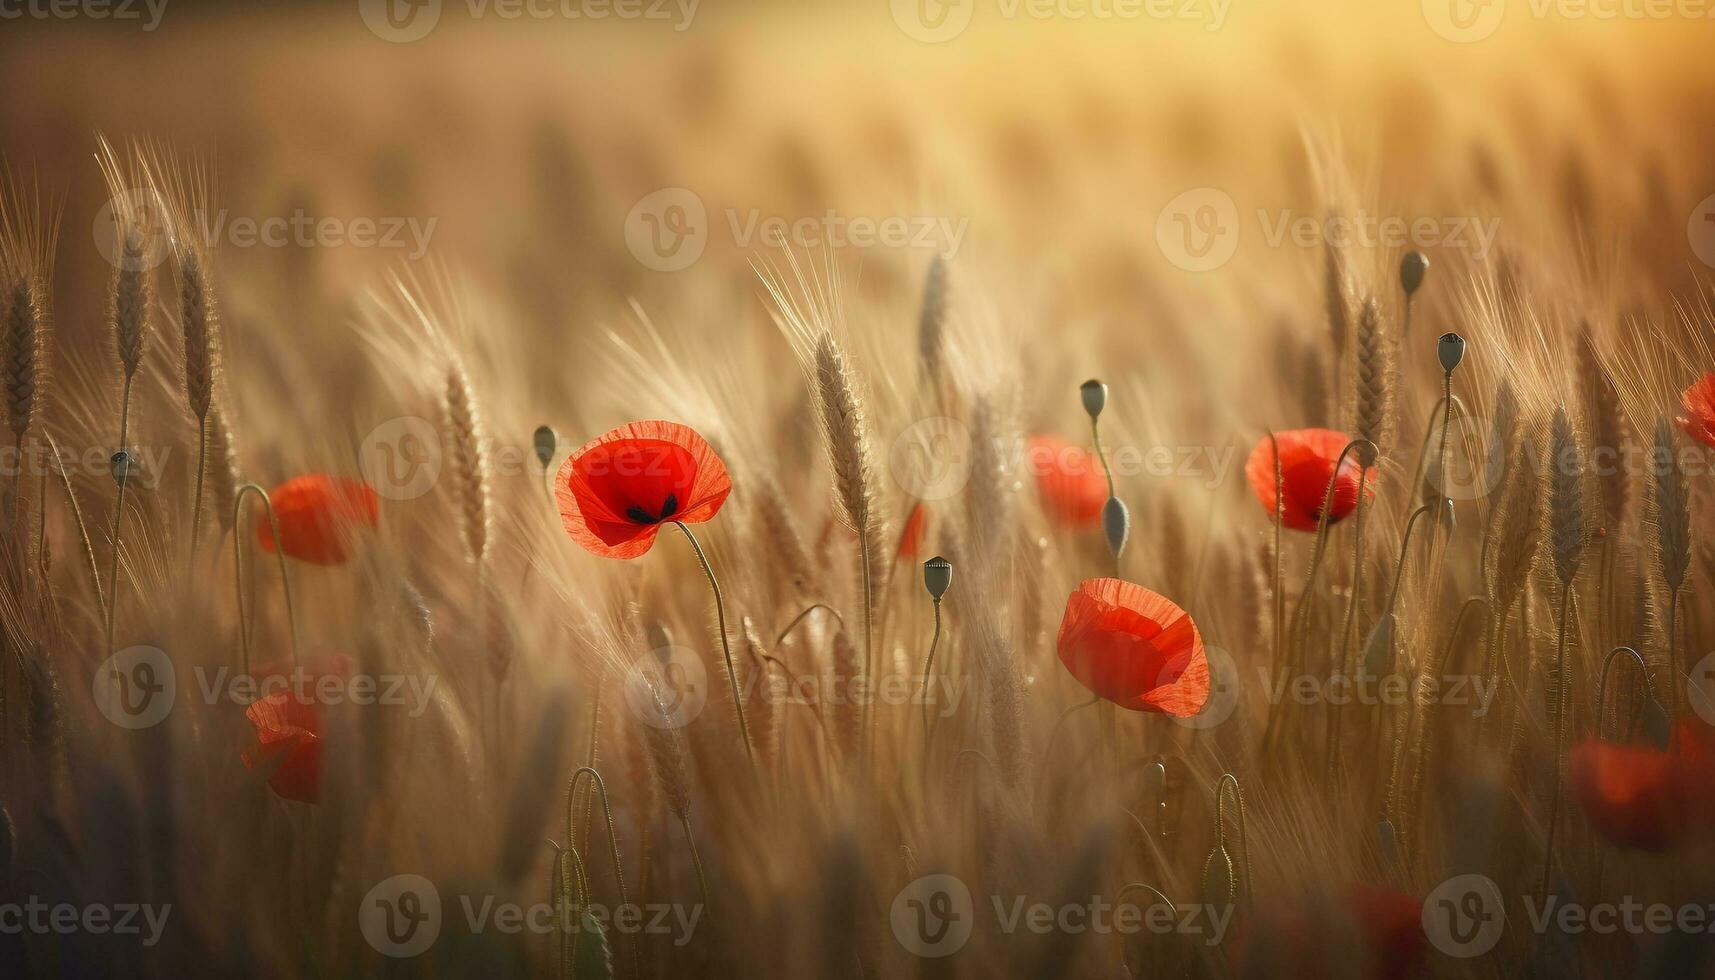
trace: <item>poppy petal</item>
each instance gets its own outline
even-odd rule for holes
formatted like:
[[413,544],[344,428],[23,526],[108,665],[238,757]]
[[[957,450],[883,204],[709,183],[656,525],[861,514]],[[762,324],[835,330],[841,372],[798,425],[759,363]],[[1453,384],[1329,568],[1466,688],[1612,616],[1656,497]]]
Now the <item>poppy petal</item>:
[[646,554],[665,520],[699,524],[712,518],[731,491],[731,482],[723,463],[704,439],[686,425],[663,421],[640,421],[621,426],[597,438],[567,457],[557,475],[555,495],[565,529],[576,542],[593,554],[621,560]]

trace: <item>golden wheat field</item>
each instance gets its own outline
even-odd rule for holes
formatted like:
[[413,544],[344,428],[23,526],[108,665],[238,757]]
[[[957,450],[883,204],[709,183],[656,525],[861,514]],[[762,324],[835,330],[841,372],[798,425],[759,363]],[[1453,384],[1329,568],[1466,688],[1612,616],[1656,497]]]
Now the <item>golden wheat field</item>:
[[297,4],[137,0],[0,0],[0,776],[0,977],[1683,977],[1715,975],[1715,82],[1709,0],[1425,0],[1392,4],[1242,0],[362,0]]

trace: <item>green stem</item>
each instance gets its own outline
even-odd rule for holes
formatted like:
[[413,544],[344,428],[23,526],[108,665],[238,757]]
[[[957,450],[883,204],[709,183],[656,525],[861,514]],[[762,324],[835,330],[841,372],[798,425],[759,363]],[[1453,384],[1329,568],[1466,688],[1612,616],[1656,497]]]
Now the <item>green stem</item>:
[[[710,585],[717,608],[718,626],[726,669],[748,761],[754,771],[756,763],[742,697],[737,681],[736,672],[728,638],[722,593],[716,576],[695,535],[683,522],[675,520],[669,522],[678,527],[687,539]],[[866,634],[867,630],[867,563],[866,559]]]
[[1553,860],[1561,791],[1561,752],[1565,728],[1565,711],[1569,703],[1570,681],[1565,669],[1566,638],[1568,613],[1571,603],[1571,584],[1569,580],[1563,584],[1561,607],[1557,632],[1556,676],[1558,681],[1553,718],[1553,774],[1550,812],[1541,881],[1542,895],[1547,897]]
[[200,533],[200,517],[202,512],[206,466],[207,438],[207,418],[199,418],[199,435],[197,465],[190,544],[190,562],[194,568]]
[[286,608],[291,646],[292,665],[295,671],[299,663],[299,650],[293,598],[278,520],[267,492],[257,484],[247,483],[238,488],[234,496],[233,529],[235,573],[241,642],[242,669],[247,676],[250,671],[250,654],[248,610],[245,601],[243,551],[243,508],[246,497],[253,492],[262,500],[269,523],[281,579]]

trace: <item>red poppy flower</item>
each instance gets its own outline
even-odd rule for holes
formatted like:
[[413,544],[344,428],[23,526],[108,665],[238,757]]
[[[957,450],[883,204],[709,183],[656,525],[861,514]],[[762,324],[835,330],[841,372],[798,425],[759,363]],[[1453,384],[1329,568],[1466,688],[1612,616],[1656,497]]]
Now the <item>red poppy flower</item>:
[[1026,465],[1035,478],[1043,508],[1050,517],[1065,526],[1099,525],[1103,508],[1109,496],[1108,483],[1099,459],[1093,451],[1055,435],[1034,435],[1028,439]]
[[688,426],[662,421],[637,421],[617,428],[584,445],[565,460],[557,475],[556,498],[565,529],[586,550],[604,557],[626,559],[638,557],[650,549],[663,522],[701,523],[713,518],[732,488],[726,469],[707,442]]
[[283,799],[313,804],[320,803],[324,768],[322,738],[324,722],[315,694],[323,676],[349,677],[352,662],[342,655],[299,669],[283,666],[256,669],[253,675],[264,695],[246,708],[246,716],[255,730],[256,742],[242,750],[242,761],[252,772],[266,772],[270,788]]
[[[1266,436],[1259,441],[1247,461],[1246,474],[1257,497],[1272,515],[1276,506],[1275,442],[1279,445],[1282,519],[1285,527],[1308,531],[1316,530],[1336,461],[1350,440],[1344,433],[1326,429],[1303,429],[1275,433],[1273,440]],[[1353,451],[1342,463],[1329,510],[1329,524],[1335,523],[1350,514],[1356,504],[1360,469]],[[1365,480],[1366,497],[1373,497],[1376,471],[1372,466]]]
[[1086,579],[1069,598],[1057,640],[1058,656],[1070,672],[1093,693],[1130,710],[1158,712],[1181,717],[1191,717],[1201,710],[1209,694],[1209,671],[1201,635],[1187,613],[1168,599],[1132,583],[1112,578]]
[[1686,414],[1676,419],[1678,425],[1692,437],[1708,446],[1715,447],[1715,371],[1704,375],[1682,393],[1682,406]]
[[1596,829],[1617,846],[1657,852],[1668,849],[1715,816],[1715,731],[1698,719],[1686,717],[1676,722],[1666,751],[1649,745],[1624,745],[1589,739],[1574,748],[1569,757],[1573,791]]
[[1333,942],[1357,947],[1341,962],[1350,976],[1394,980],[1418,975],[1426,948],[1421,901],[1404,891],[1357,883],[1325,903],[1284,900],[1259,913],[1253,920],[1241,926],[1234,948],[1233,973],[1243,976],[1270,976],[1300,980],[1317,980],[1328,975],[1328,950]]
[[896,560],[905,560],[915,558],[920,551],[926,533],[928,513],[926,507],[920,502],[914,505],[902,529]]
[[1364,975],[1397,980],[1416,975],[1425,949],[1426,936],[1422,922],[1422,902],[1410,894],[1394,889],[1358,884],[1347,892],[1347,904],[1372,968]]
[[[349,559],[356,527],[375,528],[379,522],[379,502],[375,491],[368,483],[321,474],[305,474],[287,481],[270,492],[269,498],[278,521],[285,554],[296,559],[322,565],[342,564]],[[275,542],[265,510],[257,516],[256,531],[261,549],[271,553],[275,550]]]

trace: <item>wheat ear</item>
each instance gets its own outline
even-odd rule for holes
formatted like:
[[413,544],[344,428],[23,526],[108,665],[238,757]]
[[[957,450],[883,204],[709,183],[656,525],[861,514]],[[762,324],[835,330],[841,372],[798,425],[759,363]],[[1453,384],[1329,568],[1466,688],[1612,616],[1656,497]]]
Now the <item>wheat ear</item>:
[[1549,530],[1554,571],[1561,586],[1561,601],[1557,632],[1557,649],[1554,674],[1553,734],[1554,772],[1549,820],[1541,881],[1542,893],[1547,896],[1552,867],[1562,781],[1562,748],[1567,721],[1565,716],[1571,706],[1570,681],[1566,668],[1566,645],[1572,583],[1585,547],[1583,482],[1585,463],[1565,409],[1556,409],[1551,428],[1549,489]]
[[1359,321],[1356,355],[1356,435],[1374,444],[1384,454],[1391,444],[1394,412],[1393,361],[1385,324],[1376,299],[1372,296],[1365,299]]
[[486,450],[483,439],[479,408],[468,377],[456,354],[446,370],[443,393],[444,419],[452,449],[451,458],[455,492],[462,521],[462,535],[468,560],[480,569],[487,553],[490,521],[490,496]]
[[[885,536],[873,478],[871,455],[863,405],[847,357],[830,333],[821,333],[815,348],[815,378],[821,420],[832,470],[836,500],[847,523],[858,534],[864,617],[864,678],[872,681],[875,667],[873,632],[877,592],[874,585],[884,559],[881,543]],[[868,728],[869,709],[866,704],[865,732]]]
[[214,389],[220,368],[220,348],[211,278],[204,258],[194,247],[185,246],[178,251],[180,314],[184,343],[185,379],[188,404],[198,424],[198,449],[191,535],[191,553],[194,559],[200,532],[205,480],[208,466],[209,418],[214,398]]

